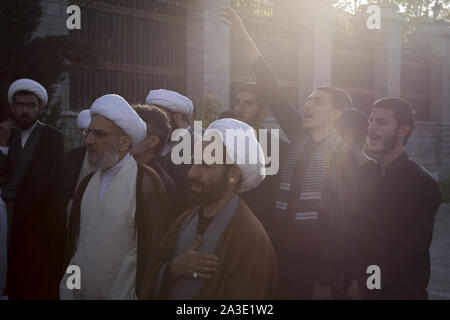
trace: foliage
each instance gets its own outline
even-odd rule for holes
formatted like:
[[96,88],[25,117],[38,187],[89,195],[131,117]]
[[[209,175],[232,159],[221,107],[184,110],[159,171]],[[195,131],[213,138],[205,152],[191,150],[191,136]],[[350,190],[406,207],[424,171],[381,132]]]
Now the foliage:
[[[52,86],[58,83],[76,66],[80,64],[92,65],[97,63],[105,56],[104,49],[94,47],[87,42],[74,39],[67,35],[54,35],[43,37],[34,37],[34,33],[40,24],[43,15],[42,0],[1,0],[0,5],[0,53],[0,99],[1,117],[3,118],[8,115],[10,109],[7,100],[7,91],[10,84],[20,78],[30,78],[39,82],[47,89],[50,100],[47,110],[50,121],[56,121],[61,109],[61,103],[52,103],[51,97],[54,90]],[[50,122],[51,125],[58,126],[57,122]]]
[[347,37],[352,35],[352,26],[349,18],[360,10],[362,6],[368,3],[378,4],[389,3],[398,5],[400,9],[400,14],[405,20],[403,36],[405,41],[408,41],[415,30],[417,25],[425,21],[437,21],[439,20],[450,21],[450,0],[371,0],[367,1],[357,0],[335,0],[333,5],[335,10],[334,21],[335,35]]
[[199,110],[197,114],[197,119],[202,121],[202,127],[207,128],[209,124],[218,119],[222,111],[222,105],[220,101],[215,98],[212,94],[207,94],[203,99],[200,105]]

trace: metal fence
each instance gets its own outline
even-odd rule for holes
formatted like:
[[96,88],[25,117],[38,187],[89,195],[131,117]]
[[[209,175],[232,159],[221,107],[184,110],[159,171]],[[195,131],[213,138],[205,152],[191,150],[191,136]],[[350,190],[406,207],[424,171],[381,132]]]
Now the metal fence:
[[79,110],[87,107],[99,96],[113,92],[121,95],[129,102],[144,102],[149,89],[162,87],[184,93],[186,89],[186,9],[188,2],[180,0],[176,1],[162,0],[151,1],[143,0],[107,0],[102,1],[90,0],[78,0],[73,2],[81,7],[83,14],[82,29],[69,32],[71,37],[85,39],[93,43],[110,48],[111,58],[94,68],[82,66],[70,74],[70,105],[73,110]]
[[332,85],[346,90],[352,98],[355,107],[366,112],[368,108],[374,100],[374,52],[371,43],[360,41],[347,40],[339,38],[333,41],[332,52]]
[[[278,15],[277,1],[271,0],[231,0],[230,3],[239,13],[249,32],[257,44],[261,51],[272,67],[293,103],[297,103],[298,83],[298,35],[299,29],[294,20],[284,19]],[[247,81],[255,81],[255,77],[247,60],[245,53],[237,40],[232,37],[230,40],[230,51],[231,59],[230,63],[231,95],[230,101],[234,101],[235,94],[238,88]]]

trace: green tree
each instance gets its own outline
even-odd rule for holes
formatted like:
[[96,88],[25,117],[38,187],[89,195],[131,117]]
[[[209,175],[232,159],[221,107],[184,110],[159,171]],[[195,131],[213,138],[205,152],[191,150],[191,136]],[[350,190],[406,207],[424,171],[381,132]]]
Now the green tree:
[[91,65],[96,64],[104,55],[103,49],[95,48],[89,43],[74,39],[67,35],[39,37],[32,37],[41,22],[43,13],[41,0],[1,0],[0,5],[0,95],[1,118],[3,119],[9,115],[10,109],[7,99],[7,91],[10,84],[20,78],[30,78],[39,82],[47,89],[50,99],[46,112],[46,119],[50,124],[61,128],[63,124],[59,121],[60,117],[61,105],[59,101],[51,101],[51,97],[54,90],[52,86],[63,80],[66,75],[77,65],[81,63]]
[[415,30],[417,25],[425,21],[436,21],[441,20],[449,22],[450,20],[450,0],[370,0],[366,1],[358,0],[334,0],[334,6],[335,10],[334,25],[337,35],[348,36],[352,34],[352,27],[349,21],[350,17],[361,9],[362,6],[368,3],[373,4],[393,3],[399,6],[400,10],[400,14],[406,21],[404,28],[404,40],[408,41],[408,40]]

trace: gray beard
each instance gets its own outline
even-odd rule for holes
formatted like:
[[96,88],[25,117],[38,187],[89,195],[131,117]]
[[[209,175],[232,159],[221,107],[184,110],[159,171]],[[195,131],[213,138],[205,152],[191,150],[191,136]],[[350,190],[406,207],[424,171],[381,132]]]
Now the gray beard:
[[106,150],[103,154],[97,158],[93,158],[89,155],[89,151],[88,154],[88,161],[91,166],[97,170],[98,169],[104,170],[112,167],[119,162],[119,146],[118,144],[113,146],[110,150]]

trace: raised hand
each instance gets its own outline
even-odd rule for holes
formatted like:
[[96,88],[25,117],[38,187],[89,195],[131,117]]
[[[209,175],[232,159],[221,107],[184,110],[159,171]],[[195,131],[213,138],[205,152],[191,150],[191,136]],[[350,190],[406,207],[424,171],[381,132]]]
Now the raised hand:
[[172,274],[176,278],[182,277],[187,278],[193,278],[194,273],[198,274],[197,275],[196,279],[206,280],[211,278],[213,273],[217,270],[218,264],[218,257],[212,254],[202,253],[197,251],[200,247],[202,243],[202,237],[197,235],[197,238],[193,245],[192,245],[184,252],[177,256],[173,258],[170,266]]
[[233,36],[237,37],[240,41],[245,50],[245,52],[249,60],[250,64],[255,63],[261,55],[259,50],[253,40],[248,33],[241,19],[238,14],[233,8],[227,6],[222,8],[221,21],[226,25],[230,27],[230,30]]

